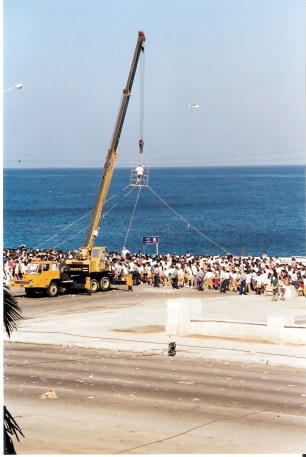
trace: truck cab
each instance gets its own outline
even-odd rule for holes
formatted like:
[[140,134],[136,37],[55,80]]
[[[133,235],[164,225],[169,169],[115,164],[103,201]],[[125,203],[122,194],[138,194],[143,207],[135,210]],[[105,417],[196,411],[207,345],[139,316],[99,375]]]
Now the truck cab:
[[27,272],[24,275],[22,280],[15,280],[13,285],[25,287],[25,291],[28,296],[34,296],[36,292],[47,292],[47,296],[55,296],[58,294],[61,280],[61,264],[56,261],[34,261],[29,264]]

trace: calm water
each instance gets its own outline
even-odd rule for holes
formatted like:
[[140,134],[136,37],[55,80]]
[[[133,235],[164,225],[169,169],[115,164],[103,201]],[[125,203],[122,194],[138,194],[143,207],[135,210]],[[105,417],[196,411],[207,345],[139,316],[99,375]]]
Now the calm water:
[[[188,251],[194,254],[222,254],[228,250],[235,255],[259,255],[264,251],[273,256],[305,255],[305,168],[301,166],[281,167],[170,168],[150,169],[149,188],[142,188],[137,203],[133,219],[131,219],[138,193],[138,188],[125,188],[130,183],[130,172],[127,168],[115,170],[100,230],[96,245],[104,245],[113,251],[121,251],[127,235],[126,247],[135,253],[140,250],[150,253],[154,252],[153,246],[142,246],[143,236],[159,235],[159,252],[181,254]],[[4,173],[4,247],[13,248],[23,244],[32,248],[77,249],[85,244],[86,228],[90,222],[90,212],[93,208],[101,177],[101,170],[93,169],[6,169]]]

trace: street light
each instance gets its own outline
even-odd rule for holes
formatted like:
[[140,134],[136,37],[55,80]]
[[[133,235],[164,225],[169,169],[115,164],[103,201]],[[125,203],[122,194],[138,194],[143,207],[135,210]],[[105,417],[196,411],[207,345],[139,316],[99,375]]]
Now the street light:
[[23,84],[20,83],[16,84],[16,85],[9,88],[3,91],[5,92],[2,93],[5,93],[11,90],[16,89],[21,89],[23,86]]

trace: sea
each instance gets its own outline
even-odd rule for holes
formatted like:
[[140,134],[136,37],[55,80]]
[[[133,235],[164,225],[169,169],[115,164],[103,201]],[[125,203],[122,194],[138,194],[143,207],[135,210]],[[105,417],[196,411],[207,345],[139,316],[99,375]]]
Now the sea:
[[[107,247],[109,251],[120,252],[124,246],[132,252],[184,255],[187,251],[192,255],[224,255],[228,252],[235,256],[259,256],[264,252],[271,256],[289,257],[306,255],[305,210],[305,166],[211,167],[177,168],[153,168],[149,170],[148,185],[140,188],[131,185],[130,170],[126,168],[115,169],[95,244]],[[89,225],[103,171],[95,168],[47,169],[3,169],[3,247],[12,249],[24,244],[27,248],[38,249],[76,250],[85,245]],[[159,237],[151,244],[143,244],[146,237]]]

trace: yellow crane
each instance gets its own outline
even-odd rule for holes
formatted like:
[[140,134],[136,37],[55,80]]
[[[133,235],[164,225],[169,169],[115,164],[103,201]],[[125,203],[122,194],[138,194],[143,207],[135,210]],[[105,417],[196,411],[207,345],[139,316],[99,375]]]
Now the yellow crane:
[[118,147],[122,129],[129,101],[140,54],[144,49],[145,35],[141,30],[138,34],[138,38],[134,55],[125,89],[123,91],[122,98],[112,138],[104,166],[104,173],[101,181],[91,222],[84,248],[81,249],[84,256],[86,257],[93,247],[95,236],[98,232],[100,220],[107,195],[109,189],[117,154]]
[[48,296],[53,297],[57,296],[60,291],[66,291],[73,288],[79,288],[88,290],[93,293],[100,290],[105,291],[109,289],[114,280],[114,275],[111,269],[110,261],[105,247],[94,247],[94,242],[98,232],[103,209],[109,189],[118,152],[118,147],[122,129],[125,118],[140,55],[144,50],[144,43],[146,39],[143,32],[139,31],[135,50],[126,85],[123,91],[120,105],[111,141],[106,158],[104,169],[95,204],[90,225],[84,247],[80,248],[80,254],[76,259],[68,260],[64,263],[60,263],[56,261],[42,261],[32,262],[28,272],[24,275],[23,279],[14,281],[15,285],[21,285],[25,287],[25,291],[28,296],[35,296],[37,292],[46,292]]

